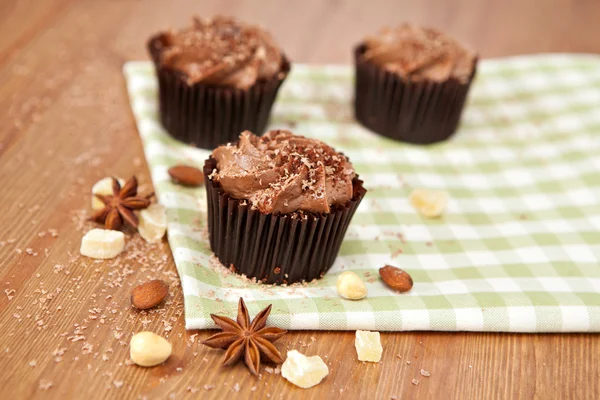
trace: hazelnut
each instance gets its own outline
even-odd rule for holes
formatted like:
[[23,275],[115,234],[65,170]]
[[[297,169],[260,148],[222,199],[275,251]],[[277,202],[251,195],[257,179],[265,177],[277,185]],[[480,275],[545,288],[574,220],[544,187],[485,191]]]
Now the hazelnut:
[[339,295],[344,298],[352,300],[358,300],[363,298],[367,296],[367,289],[364,283],[360,277],[355,273],[351,271],[344,271],[339,277],[337,283],[337,290]]
[[146,331],[135,334],[131,339],[130,344],[130,356],[133,362],[140,366],[149,367],[160,364],[167,360],[171,354],[172,350],[172,345],[164,338],[151,332]]

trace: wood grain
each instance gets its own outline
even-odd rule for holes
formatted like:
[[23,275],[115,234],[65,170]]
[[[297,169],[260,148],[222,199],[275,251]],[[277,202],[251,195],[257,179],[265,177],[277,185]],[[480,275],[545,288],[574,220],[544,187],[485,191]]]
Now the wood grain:
[[[367,398],[559,398],[582,399],[598,398],[600,370],[597,360],[600,349],[597,335],[573,334],[400,333],[383,334],[384,356],[381,364],[365,364],[355,361],[352,332],[292,332],[278,342],[279,349],[298,348],[306,354],[320,354],[330,366],[330,374],[320,386],[305,391],[292,386],[278,375],[265,372],[259,380],[248,374],[243,365],[219,369],[220,352],[197,345],[209,332],[185,332],[181,292],[167,244],[148,246],[139,239],[130,239],[126,254],[115,261],[95,262],[77,256],[90,201],[88,193],[94,181],[107,175],[138,176],[143,190],[151,190],[148,172],[126,96],[121,68],[125,60],[146,58],[144,43],[150,34],[164,27],[184,25],[192,14],[229,13],[268,26],[294,61],[317,63],[350,63],[350,49],[362,36],[386,24],[407,20],[439,27],[469,42],[486,57],[539,52],[598,52],[600,3],[589,1],[497,1],[491,0],[413,1],[223,1],[43,0],[9,1],[0,2],[0,218],[0,356],[0,398],[165,398],[241,396],[255,398],[322,397]],[[174,345],[173,355],[165,365],[149,369],[127,365],[129,336],[145,328],[167,336]],[[128,302],[132,287],[153,277],[169,281],[172,293],[163,308],[150,312],[134,311]],[[423,378],[421,368],[432,374]]]

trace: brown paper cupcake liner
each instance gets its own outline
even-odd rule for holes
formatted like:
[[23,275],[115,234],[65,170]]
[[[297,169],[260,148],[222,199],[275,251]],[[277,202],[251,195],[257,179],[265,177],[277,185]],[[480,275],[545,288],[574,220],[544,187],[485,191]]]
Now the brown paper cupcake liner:
[[353,181],[353,197],[346,205],[333,208],[329,214],[298,213],[282,214],[264,214],[252,208],[248,201],[235,199],[224,192],[219,183],[213,181],[208,177],[216,167],[216,162],[212,157],[205,161],[204,170],[207,194],[209,239],[213,251],[223,265],[249,277],[265,283],[274,284],[292,283],[311,280],[322,277],[333,264],[337,256],[348,226],[366,191],[361,180],[357,178]]
[[158,81],[159,111],[161,123],[170,135],[183,142],[207,149],[212,149],[220,145],[236,140],[242,131],[249,130],[258,135],[262,135],[268,123],[269,116],[279,88],[289,72],[290,64],[284,55],[281,73],[269,81],[259,82],[247,89],[224,87],[199,83],[188,85],[182,73],[168,68],[161,67],[159,62],[162,36],[158,35],[150,39],[148,48],[155,65]]
[[456,131],[469,89],[476,72],[477,60],[475,60],[473,71],[466,83],[453,78],[442,82],[426,81],[411,81],[371,63],[363,58],[365,47],[362,43],[354,51],[356,72],[354,105],[355,117],[362,125],[377,133],[390,138],[414,144],[430,144],[447,139]]

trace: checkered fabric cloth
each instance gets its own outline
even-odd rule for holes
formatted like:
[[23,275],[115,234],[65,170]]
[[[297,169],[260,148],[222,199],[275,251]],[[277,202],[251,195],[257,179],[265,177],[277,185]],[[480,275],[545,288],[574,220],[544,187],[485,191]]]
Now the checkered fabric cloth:
[[[318,66],[296,65],[281,90],[273,112],[271,127],[290,128],[297,134],[319,138],[348,155],[369,190],[349,228],[338,259],[324,278],[303,286],[273,287],[250,283],[211,265],[212,255],[207,238],[205,188],[187,189],[171,183],[166,169],[178,162],[202,166],[209,152],[181,144],[166,135],[157,119],[156,80],[150,62],[129,62],[124,67],[131,102],[158,198],[168,209],[168,237],[184,290],[186,328],[214,328],[210,313],[234,315],[239,297],[246,299],[251,315],[272,302],[271,324],[288,329],[407,331],[411,330],[545,332],[600,331],[600,57],[577,55],[542,55],[482,61],[458,132],[450,141],[426,147],[403,144],[375,135],[352,120],[353,68],[346,66]],[[408,203],[408,195],[413,187],[444,189],[451,195],[448,209],[441,219],[427,220],[419,216]],[[339,298],[336,291],[336,279],[343,270],[353,270],[365,279],[369,297],[358,302]],[[399,294],[389,290],[379,279],[377,269],[387,263],[406,269],[416,282],[411,292]]]

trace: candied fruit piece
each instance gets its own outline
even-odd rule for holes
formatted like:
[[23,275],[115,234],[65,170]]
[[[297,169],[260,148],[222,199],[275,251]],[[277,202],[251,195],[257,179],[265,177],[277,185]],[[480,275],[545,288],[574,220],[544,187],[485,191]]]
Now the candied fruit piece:
[[435,190],[419,188],[412,191],[409,197],[411,205],[423,216],[427,218],[435,218],[441,216],[444,212],[448,204],[449,196],[447,192],[442,190]]
[[166,231],[167,226],[166,211],[164,206],[159,204],[152,204],[146,209],[141,210],[138,228],[138,231],[143,239],[150,243],[160,242]]
[[355,345],[359,361],[379,362],[381,358],[383,349],[380,340],[380,332],[374,332],[357,330],[356,332]]
[[111,230],[99,229],[92,229],[86,233],[82,239],[80,250],[81,254],[88,257],[98,259],[107,259],[114,258],[124,250],[125,241],[123,232]]
[[287,357],[281,368],[281,375],[292,383],[302,388],[309,388],[316,385],[321,382],[323,378],[327,376],[329,371],[327,366],[319,356],[314,356],[308,357],[295,350],[292,350],[287,353]]
[[[105,177],[94,184],[92,188],[92,195],[91,206],[93,210],[102,210],[105,206],[94,194],[107,195],[113,195],[112,184],[112,177]],[[118,181],[122,187],[125,183],[124,179],[118,178]]]

